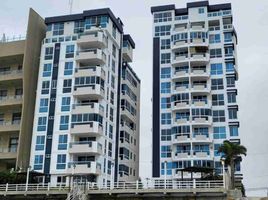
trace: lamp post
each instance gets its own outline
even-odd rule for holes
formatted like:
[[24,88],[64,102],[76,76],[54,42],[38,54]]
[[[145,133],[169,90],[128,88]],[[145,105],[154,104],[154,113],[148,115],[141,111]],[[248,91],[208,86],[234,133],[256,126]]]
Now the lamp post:
[[226,184],[225,175],[225,158],[221,158],[222,170],[223,181],[223,185],[224,189],[226,188]]

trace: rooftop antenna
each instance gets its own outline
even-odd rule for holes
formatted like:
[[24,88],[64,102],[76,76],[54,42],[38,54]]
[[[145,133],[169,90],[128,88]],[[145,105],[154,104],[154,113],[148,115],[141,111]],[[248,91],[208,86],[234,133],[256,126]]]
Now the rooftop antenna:
[[70,14],[72,14],[73,2],[73,0],[69,0],[70,12]]

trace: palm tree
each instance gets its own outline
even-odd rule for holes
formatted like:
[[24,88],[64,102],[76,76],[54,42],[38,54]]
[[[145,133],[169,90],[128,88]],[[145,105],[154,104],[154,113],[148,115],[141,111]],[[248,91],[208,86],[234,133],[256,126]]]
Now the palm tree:
[[219,153],[223,153],[223,157],[225,158],[225,165],[226,163],[229,167],[230,165],[231,173],[230,171],[231,177],[231,189],[234,189],[235,185],[235,162],[241,160],[241,155],[242,155],[246,156],[247,150],[244,146],[239,144],[230,142],[230,141],[227,140],[223,142],[223,144],[219,147],[218,152]]

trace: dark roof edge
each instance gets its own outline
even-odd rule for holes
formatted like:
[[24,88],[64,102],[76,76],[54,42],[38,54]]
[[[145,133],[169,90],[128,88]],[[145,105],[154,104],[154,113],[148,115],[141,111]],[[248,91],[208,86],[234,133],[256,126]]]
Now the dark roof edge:
[[169,5],[155,6],[151,7],[151,13],[164,11],[171,10],[175,10],[175,4],[171,4]]
[[141,83],[141,80],[140,79],[130,65],[126,62],[125,61],[125,66],[129,69],[138,82]]
[[201,7],[208,6],[209,6],[209,2],[207,1],[199,1],[197,2],[191,2],[187,3],[187,8]]
[[123,41],[127,40],[127,42],[128,40],[133,49],[135,49],[135,43],[131,36],[128,34],[124,34],[123,37]]
[[102,15],[108,15],[115,24],[120,32],[123,33],[123,24],[120,19],[115,17],[113,13],[110,9],[111,8],[103,8],[101,9],[87,10],[80,14],[65,15],[61,16],[49,17],[45,18],[45,22],[46,24],[64,22],[71,21],[80,20],[84,19],[86,17]]

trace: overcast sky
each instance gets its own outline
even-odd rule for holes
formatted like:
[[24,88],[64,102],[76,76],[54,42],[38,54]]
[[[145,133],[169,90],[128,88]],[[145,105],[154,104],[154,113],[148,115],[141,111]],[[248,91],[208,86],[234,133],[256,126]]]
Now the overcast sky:
[[[268,0],[210,0],[210,4],[223,3],[232,2],[235,28],[238,34],[238,56],[239,70],[238,93],[239,112],[240,124],[241,124],[240,133],[242,137],[242,144],[246,146],[248,150],[248,154],[243,163],[244,182],[247,188],[258,187],[268,187],[268,116],[266,115],[268,110],[268,71],[267,67],[268,50],[267,46],[268,42]],[[86,10],[106,7],[110,7],[116,16],[121,18],[124,24],[125,33],[131,34],[136,43],[136,49],[134,53],[134,60],[132,66],[142,81],[141,94],[141,141],[140,176],[144,178],[151,176],[151,119],[152,75],[152,17],[150,11],[150,6],[169,4],[176,4],[176,7],[185,7],[188,0],[74,0],[73,9],[73,13],[78,13]],[[69,14],[69,9],[68,0],[2,0],[0,8],[1,17],[0,20],[0,34],[5,33],[9,36],[18,35],[25,35],[29,6],[35,10],[43,17],[47,17],[59,15]]]

